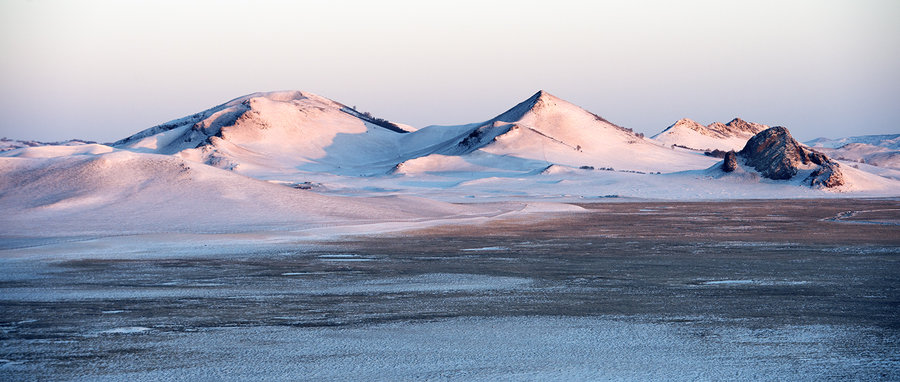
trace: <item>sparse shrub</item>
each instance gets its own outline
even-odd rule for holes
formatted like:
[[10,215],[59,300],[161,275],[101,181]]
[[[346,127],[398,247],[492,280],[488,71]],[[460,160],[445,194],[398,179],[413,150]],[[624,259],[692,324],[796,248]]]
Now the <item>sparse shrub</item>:
[[721,158],[725,158],[725,157],[727,153],[728,152],[717,149],[714,150],[705,152],[704,151],[704,155],[712,157]]
[[360,112],[356,111],[355,107],[356,106],[352,107],[352,112],[348,111],[346,107],[340,110],[344,112],[355,116],[365,121],[385,128],[399,133],[408,133],[397,125],[385,119],[375,117],[369,112]]

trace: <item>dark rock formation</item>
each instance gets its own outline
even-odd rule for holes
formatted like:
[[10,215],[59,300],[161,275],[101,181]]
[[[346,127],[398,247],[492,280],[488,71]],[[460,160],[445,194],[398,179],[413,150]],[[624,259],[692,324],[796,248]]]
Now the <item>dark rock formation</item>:
[[737,168],[737,164],[736,153],[733,151],[728,151],[724,156],[724,160],[722,166],[722,170],[725,172],[733,172]]
[[811,186],[824,187],[835,187],[843,184],[843,177],[836,162],[832,161],[825,155],[807,148],[799,144],[784,127],[777,126],[760,132],[750,139],[742,150],[736,154],[745,159],[745,164],[752,167],[766,178],[777,180],[785,180],[793,178],[797,173],[801,166],[813,164],[820,166],[806,179]]
[[749,140],[740,153],[746,160],[746,164],[757,170],[764,177],[776,180],[783,180],[792,178],[797,172],[797,164],[807,162],[803,149],[790,135],[787,129],[783,127],[773,127],[757,134]]
[[843,176],[839,169],[837,164],[832,162],[828,162],[823,165],[811,173],[807,179],[810,183],[810,186],[817,187],[822,187],[829,188],[839,186],[844,184]]

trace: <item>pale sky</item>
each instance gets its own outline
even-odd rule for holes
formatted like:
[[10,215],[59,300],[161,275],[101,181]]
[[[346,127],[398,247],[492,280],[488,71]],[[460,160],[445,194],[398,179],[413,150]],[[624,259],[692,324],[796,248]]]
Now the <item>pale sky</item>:
[[750,121],[788,127],[798,139],[900,132],[900,0],[721,1],[267,1],[92,1],[0,0],[0,136],[18,139],[56,140],[78,138],[106,142],[122,138],[145,128],[203,110],[250,92],[292,89],[312,92],[391,120],[420,127],[432,124],[460,124],[488,120],[542,89],[626,127],[652,135],[684,116],[706,124],[739,116]]

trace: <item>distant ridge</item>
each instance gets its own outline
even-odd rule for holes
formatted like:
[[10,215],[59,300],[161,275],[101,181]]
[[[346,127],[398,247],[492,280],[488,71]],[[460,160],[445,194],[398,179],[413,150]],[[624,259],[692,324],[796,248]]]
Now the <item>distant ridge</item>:
[[67,146],[78,145],[95,144],[96,142],[77,139],[73,139],[62,141],[50,142],[46,142],[30,140],[18,140],[10,139],[3,137],[5,138],[0,138],[0,152],[12,150],[20,148],[46,146]]
[[[890,169],[900,170],[900,134],[891,134],[889,135],[875,135],[855,136],[836,139],[818,138],[805,143],[810,146],[837,159]],[[887,174],[896,178],[900,177],[900,174]]]
[[846,137],[844,138],[832,139],[821,137],[805,142],[808,145],[814,147],[835,148],[839,148],[845,145],[853,143],[859,143],[868,145],[881,147],[893,150],[900,150],[900,134],[881,134],[879,135],[867,135]]

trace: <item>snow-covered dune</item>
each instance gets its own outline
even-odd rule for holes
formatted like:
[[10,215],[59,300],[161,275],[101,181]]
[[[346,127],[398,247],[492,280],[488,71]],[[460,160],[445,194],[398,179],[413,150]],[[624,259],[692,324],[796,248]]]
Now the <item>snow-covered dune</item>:
[[145,233],[150,232],[236,232],[266,229],[300,230],[324,226],[392,222],[409,222],[478,216],[491,216],[524,207],[520,205],[464,206],[410,197],[361,198],[328,196],[265,182],[177,157],[117,150],[106,153],[50,157],[35,155],[30,152],[47,148],[20,149],[17,155],[0,158],[0,221],[5,236]]

